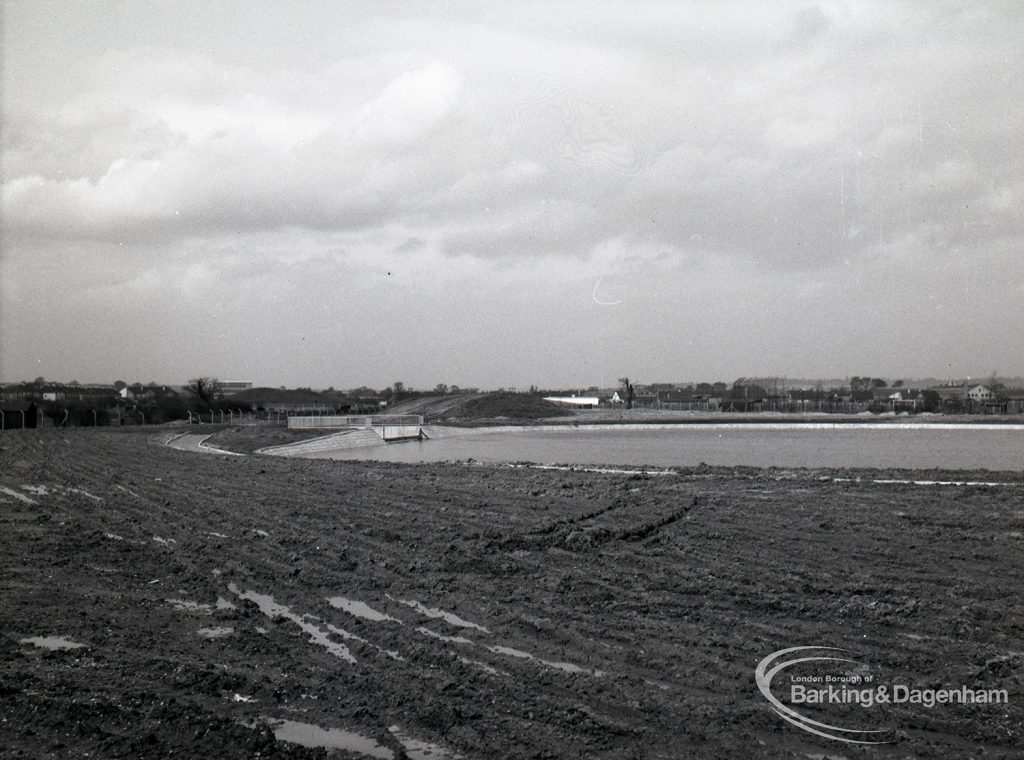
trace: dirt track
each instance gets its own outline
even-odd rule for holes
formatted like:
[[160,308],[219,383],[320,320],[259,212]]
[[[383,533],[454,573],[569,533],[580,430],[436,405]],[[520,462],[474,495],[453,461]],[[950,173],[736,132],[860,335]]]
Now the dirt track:
[[[493,758],[846,757],[1023,757],[1024,746],[1024,475],[941,473],[940,478],[1014,482],[1002,487],[877,484],[870,478],[925,478],[927,474],[695,469],[664,477],[445,465],[399,465],[203,455],[167,448],[143,432],[69,430],[3,435],[0,446],[0,757],[310,757],[323,753],[278,740],[260,720],[285,719],[358,733],[378,756]],[[848,647],[886,671],[912,683],[1008,689],[1009,706],[890,707],[881,718],[897,728],[895,744],[864,748],[820,739],[779,720],[756,690],[753,667],[771,651],[801,645]],[[371,620],[329,603],[335,596],[361,602],[393,619]],[[86,646],[51,652],[21,641],[53,634]],[[435,745],[429,755],[412,740]]]

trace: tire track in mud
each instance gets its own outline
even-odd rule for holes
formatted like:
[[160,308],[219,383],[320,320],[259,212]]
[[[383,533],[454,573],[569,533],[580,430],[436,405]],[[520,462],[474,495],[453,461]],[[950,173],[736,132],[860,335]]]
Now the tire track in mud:
[[[170,555],[175,553],[181,556],[187,555],[188,551],[197,542],[183,539],[172,549],[167,549],[161,552],[164,554]],[[149,500],[150,504],[144,506],[139,509],[133,510],[129,509],[128,511],[134,511],[137,513],[140,511],[150,511],[151,505],[159,502],[159,499]],[[165,510],[166,514],[154,515],[152,510],[148,516],[152,522],[155,516],[161,519],[171,516],[173,513],[169,510]],[[138,487],[139,483],[134,481],[139,478],[132,478],[132,482]],[[131,471],[126,473],[131,479],[132,475]],[[163,531],[163,533],[173,533],[173,531]],[[211,510],[209,514],[211,516],[215,513]],[[163,488],[154,486],[151,489]],[[499,655],[504,652],[499,650]],[[151,549],[152,551],[156,551],[156,549]],[[468,665],[472,665],[472,663],[467,663]],[[515,650],[519,652],[523,650]],[[559,700],[559,704],[561,704],[561,700]],[[408,504],[403,506],[409,506]],[[503,667],[508,667],[507,665]]]

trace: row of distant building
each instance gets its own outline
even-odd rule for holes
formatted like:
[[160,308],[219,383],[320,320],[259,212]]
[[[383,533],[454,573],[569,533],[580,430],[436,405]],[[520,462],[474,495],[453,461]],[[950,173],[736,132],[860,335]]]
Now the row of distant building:
[[[187,395],[187,388],[183,385],[171,385],[152,383],[145,384],[139,383],[130,384],[122,382],[111,384],[93,384],[42,382],[6,384],[0,387],[0,401],[35,401],[50,402],[73,401],[84,402],[106,400],[115,401],[119,399],[127,401],[150,399],[171,394]],[[252,381],[218,381],[218,388],[222,395],[228,396],[253,388]]]
[[[895,411],[964,411],[1013,414],[1024,413],[1024,389],[1009,389],[1000,384],[965,383],[920,387],[878,385],[870,388],[784,388],[768,380],[750,381],[741,378],[730,386],[724,383],[704,383],[682,387],[667,384],[635,385],[631,405],[642,408],[718,410],[722,411],[817,410],[853,411],[889,409]],[[37,402],[134,403],[157,400],[163,397],[188,395],[187,386],[133,383],[89,384],[38,381],[0,385],[0,402]],[[628,400],[622,388],[592,388],[582,393],[549,393],[544,396],[548,401],[575,408],[617,407],[626,405]],[[217,381],[220,394],[227,397],[253,389],[253,382],[246,380]],[[274,403],[265,406],[286,409],[310,404]]]
[[[797,411],[810,410],[833,411],[948,411],[1009,414],[1024,413],[1024,389],[1007,389],[1000,385],[972,384],[968,383],[920,388],[882,386],[862,389],[844,388],[775,388],[754,384],[738,383],[729,388],[721,384],[699,390],[695,387],[669,388],[634,387],[632,405],[639,408],[750,412],[755,411]],[[620,389],[607,389],[603,392],[545,396],[547,401],[574,408],[616,407],[626,404],[625,392]]]

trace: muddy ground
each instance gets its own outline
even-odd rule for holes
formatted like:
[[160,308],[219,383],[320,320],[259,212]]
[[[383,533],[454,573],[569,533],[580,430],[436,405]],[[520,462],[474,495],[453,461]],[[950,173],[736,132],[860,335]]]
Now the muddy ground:
[[[300,723],[349,732],[334,757],[592,758],[1024,757],[1024,474],[841,472],[697,468],[664,477],[455,464],[415,466],[196,454],[167,448],[151,432],[73,430],[6,432],[0,440],[0,757],[193,758],[316,757],[325,753],[275,737]],[[814,736],[779,719],[756,689],[753,668],[774,650],[801,645],[847,647],[888,677],[921,686],[1007,689],[1006,705],[890,706],[864,715],[893,730],[891,744],[863,747]],[[1009,483],[997,486],[944,486],[873,482],[931,477]],[[45,649],[30,637],[63,637],[77,649]],[[303,741],[334,736],[308,729]]]

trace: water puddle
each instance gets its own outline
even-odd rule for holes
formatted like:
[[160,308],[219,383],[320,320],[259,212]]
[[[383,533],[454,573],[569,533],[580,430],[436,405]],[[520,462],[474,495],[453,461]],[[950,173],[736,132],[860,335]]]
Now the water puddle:
[[644,678],[643,681],[649,685],[657,688],[663,691],[668,691],[672,688],[668,685],[663,683],[648,679]]
[[[325,623],[325,627],[331,632],[347,640],[353,640],[371,647],[380,653],[385,655],[396,661],[404,661],[404,658],[399,655],[397,651],[386,650],[379,646],[374,644],[359,636],[332,625]],[[307,619],[319,620],[317,618],[307,615]]]
[[194,601],[182,599],[165,599],[165,602],[172,605],[177,611],[207,614],[211,614],[213,609],[212,605],[199,603]]
[[474,645],[473,641],[463,637],[442,635],[424,627],[416,627],[416,632],[428,637],[445,642],[466,645]]
[[334,728],[326,729],[316,725],[284,719],[269,721],[277,739],[306,747],[344,750],[383,760],[394,760],[395,753],[372,739],[353,732]]
[[80,488],[63,486],[52,486],[24,484],[20,487],[25,491],[37,497],[44,497],[52,495],[56,495],[79,494],[87,497],[95,501],[101,502],[104,500]]
[[374,622],[395,622],[401,624],[400,620],[384,613],[377,611],[361,601],[349,599],[342,596],[327,598],[329,604],[354,616]]
[[507,676],[510,674],[498,670],[491,666],[483,662],[459,656],[458,660],[463,663],[477,667],[492,675]]
[[205,628],[197,630],[197,635],[203,638],[211,639],[227,637],[234,633],[234,629],[230,627],[215,627],[211,628]]
[[79,488],[68,488],[64,490],[68,493],[74,493],[79,494],[98,502],[102,502],[104,500],[102,498],[94,495],[83,489]]
[[591,473],[612,474],[667,476],[679,474],[674,470],[657,470],[618,468],[554,465],[550,465],[526,463],[514,463],[507,466],[515,468]]
[[124,537],[117,534],[111,533],[104,533],[104,537],[110,540],[123,541],[125,540]]
[[210,536],[217,537],[227,539],[231,538],[230,537],[224,534],[216,532],[208,532],[209,537]]
[[35,636],[21,639],[20,638],[19,643],[32,645],[41,648],[54,651],[58,651],[73,650],[86,647],[87,645],[69,639],[65,637],[55,636]]
[[398,726],[390,726],[389,731],[402,745],[406,755],[411,760],[457,760],[460,756],[444,747],[412,738]]
[[27,504],[37,504],[37,502],[25,495],[11,488],[4,486],[0,486],[0,492],[12,497],[17,500]]
[[228,589],[240,598],[256,603],[263,614],[272,619],[283,618],[292,622],[309,635],[310,641],[324,648],[331,654],[352,664],[357,663],[355,659],[346,645],[330,640],[330,631],[325,631],[305,617],[294,613],[286,606],[276,603],[272,596],[251,591],[242,591],[232,582]]
[[437,608],[429,608],[415,600],[408,600],[396,599],[387,594],[388,598],[413,609],[423,615],[430,618],[441,619],[453,626],[478,630],[484,633],[491,633],[488,629],[475,623],[463,619],[453,613]]
[[537,657],[531,653],[505,646],[496,645],[485,647],[493,653],[499,654],[516,658],[529,660],[543,665],[569,673],[578,674],[587,674],[599,677],[605,675],[603,671],[597,670],[592,671],[571,663],[550,661]]
[[176,539],[170,538],[163,538],[155,535],[151,538],[156,542],[165,546],[169,546],[177,543]]
[[832,478],[832,482],[844,482],[859,483],[864,482],[889,485],[893,484],[902,485],[931,486],[965,486],[1008,487],[1018,486],[1022,483],[1005,482],[961,481],[920,480],[904,479],[875,479],[847,478]]

